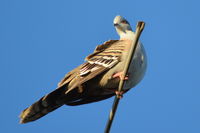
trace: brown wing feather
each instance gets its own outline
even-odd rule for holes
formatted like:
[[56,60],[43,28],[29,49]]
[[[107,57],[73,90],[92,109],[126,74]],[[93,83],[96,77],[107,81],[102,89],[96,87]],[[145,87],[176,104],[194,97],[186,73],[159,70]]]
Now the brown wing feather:
[[118,41],[119,40],[110,40],[103,43],[104,44],[99,45],[95,48],[94,53],[91,54],[86,57],[85,60],[87,61],[99,53],[103,51],[107,48],[109,47],[114,43]]
[[78,67],[67,73],[63,79],[58,83],[58,87],[60,87],[68,83],[76,77],[79,71],[81,66],[78,66]]
[[[58,87],[59,87],[67,83],[68,83],[77,76],[78,73],[79,75],[80,68],[84,65],[80,65],[80,66],[71,71],[67,73],[63,79],[58,83]],[[119,40],[110,40],[103,43],[104,44],[99,45],[95,48],[94,53],[91,54],[86,57],[85,60],[87,61],[96,55],[112,45],[114,43],[118,41]]]
[[[83,64],[78,67],[67,74],[66,75],[62,81],[58,84],[58,86],[62,86],[68,83],[70,84],[70,86],[66,92],[67,93],[77,87],[98,75],[104,72],[110,68],[111,65],[112,67],[118,63],[120,59],[120,54],[122,53],[118,53],[117,58],[115,58],[115,63],[113,60],[113,64],[112,64],[108,67],[106,67],[100,64],[95,64],[96,63],[92,61],[95,59],[99,59],[99,62],[104,60],[100,59],[101,58],[106,56],[110,56],[110,53],[108,52],[103,52],[105,51],[118,41],[119,40],[110,40],[100,45],[99,45],[95,48],[94,53],[86,57],[86,63]],[[82,71],[85,67],[87,63],[89,65],[88,67],[91,71],[88,73],[84,75],[81,75],[81,69]],[[113,58],[112,55],[111,58]],[[98,61],[96,62],[98,63]],[[104,62],[106,62],[105,60]],[[92,64],[93,62],[94,64]]]

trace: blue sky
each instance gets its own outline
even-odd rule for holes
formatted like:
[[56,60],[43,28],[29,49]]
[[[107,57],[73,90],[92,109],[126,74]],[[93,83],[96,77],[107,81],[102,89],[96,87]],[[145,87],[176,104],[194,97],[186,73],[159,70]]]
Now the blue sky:
[[80,1],[74,0],[58,0],[60,1],[46,0],[41,1],[37,0],[28,1],[26,0],[0,0],[0,68],[1,94],[0,101],[1,109],[0,130],[4,133],[11,133],[15,132],[22,133],[36,133],[47,132],[51,133],[60,132],[78,133],[82,132],[93,133],[103,133],[108,117],[109,111],[113,102],[113,98],[96,103],[74,107],[64,106],[37,121],[23,125],[18,124],[20,112],[45,94],[55,89],[57,84],[67,72],[71,70],[83,62],[84,57],[91,53],[97,44],[100,44],[110,39],[119,39],[113,26],[113,18],[117,15],[121,15],[128,19],[134,30],[137,21],[142,20],[146,22],[146,26],[142,34],[141,39],[145,47],[148,57],[148,67],[147,72],[143,81],[128,93],[124,97],[120,102],[111,132],[116,133],[126,132],[129,133],[135,132],[140,133],[200,133],[200,77],[200,63],[199,59],[200,55],[200,46],[199,35],[200,27],[199,0],[169,0],[165,1],[155,0],[109,0],[103,0],[99,1],[89,0]]

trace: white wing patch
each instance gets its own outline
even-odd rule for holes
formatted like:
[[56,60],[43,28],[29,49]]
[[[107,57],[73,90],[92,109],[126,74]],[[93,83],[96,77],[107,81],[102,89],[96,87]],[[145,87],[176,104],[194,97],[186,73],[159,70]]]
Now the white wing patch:
[[83,76],[97,70],[98,69],[103,67],[110,68],[112,67],[119,62],[119,58],[118,56],[104,55],[100,55],[102,56],[97,56],[93,58],[92,58],[85,63],[83,65],[81,69],[80,70],[80,76]]

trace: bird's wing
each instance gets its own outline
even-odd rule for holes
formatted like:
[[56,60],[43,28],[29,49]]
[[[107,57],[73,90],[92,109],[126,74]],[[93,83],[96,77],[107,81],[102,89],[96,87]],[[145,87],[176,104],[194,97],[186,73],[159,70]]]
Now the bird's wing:
[[110,69],[118,63],[120,62],[120,59],[122,55],[123,49],[125,48],[122,44],[124,43],[117,43],[121,41],[119,40],[110,40],[100,45],[98,45],[95,50],[93,54],[91,54],[85,58],[85,60],[86,62],[78,67],[67,74],[64,78],[58,85],[59,87],[64,85],[68,83],[70,84],[70,86],[67,91],[68,92],[72,90],[74,88],[78,87],[87,81],[104,72]]

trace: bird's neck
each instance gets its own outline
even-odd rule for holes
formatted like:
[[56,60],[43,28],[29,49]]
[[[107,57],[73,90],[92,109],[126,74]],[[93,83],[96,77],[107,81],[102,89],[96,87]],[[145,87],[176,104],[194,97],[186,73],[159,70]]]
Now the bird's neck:
[[119,34],[120,38],[120,40],[133,40],[135,35],[136,34],[132,31],[125,31],[127,32],[122,32]]

